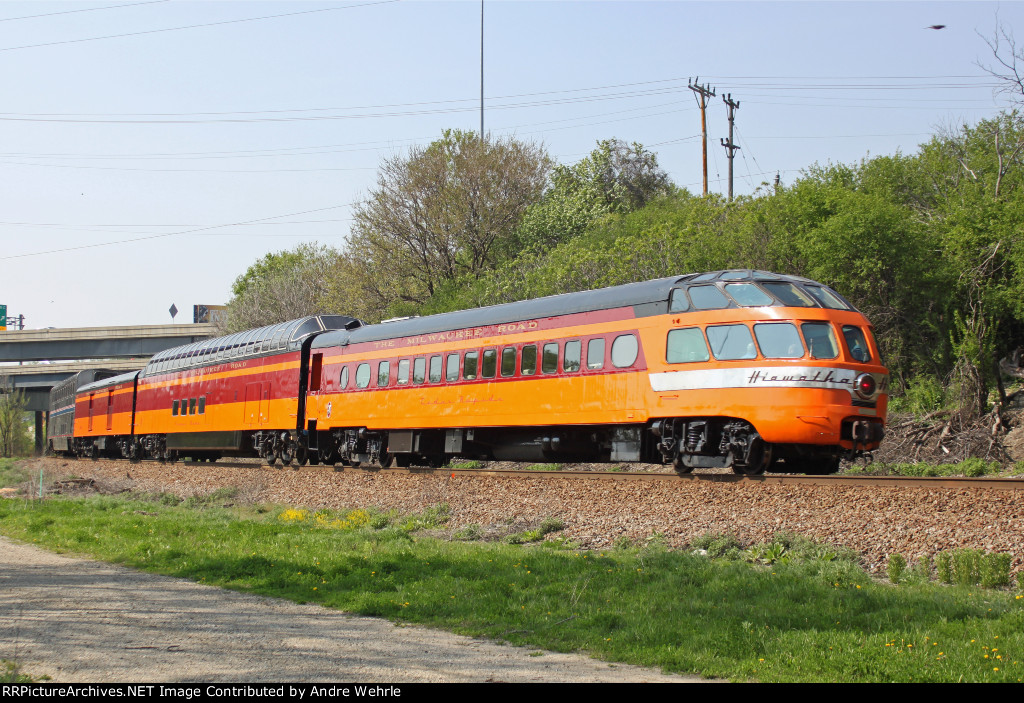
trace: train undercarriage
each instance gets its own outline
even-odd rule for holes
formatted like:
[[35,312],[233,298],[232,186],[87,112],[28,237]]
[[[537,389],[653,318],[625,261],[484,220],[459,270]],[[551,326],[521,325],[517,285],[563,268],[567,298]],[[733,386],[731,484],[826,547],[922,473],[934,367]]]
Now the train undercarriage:
[[871,456],[867,449],[881,440],[882,430],[880,423],[852,422],[844,430],[844,437],[853,441],[854,449],[808,444],[772,444],[765,441],[750,423],[738,418],[663,418],[643,425],[374,430],[363,427],[318,430],[312,421],[307,431],[281,430],[76,439],[73,453],[82,456],[172,461],[186,457],[198,460],[215,460],[224,456],[261,458],[268,464],[279,463],[296,467],[311,463],[341,466],[443,466],[455,458],[540,463],[670,463],[678,474],[685,475],[696,469],[730,469],[739,475],[758,475],[767,471],[819,475],[836,473],[841,458]]

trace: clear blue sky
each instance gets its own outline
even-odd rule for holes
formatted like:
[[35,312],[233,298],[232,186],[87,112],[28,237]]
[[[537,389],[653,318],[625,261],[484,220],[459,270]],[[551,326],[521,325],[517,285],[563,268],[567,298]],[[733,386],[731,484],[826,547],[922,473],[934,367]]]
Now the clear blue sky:
[[[479,129],[480,13],[479,1],[355,0],[340,2],[91,0],[48,2],[0,2],[0,299],[12,315],[25,314],[29,328],[170,322],[170,304],[179,308],[178,321],[191,321],[191,305],[227,303],[232,281],[260,256],[308,241],[341,247],[350,228],[351,207],[373,187],[380,159],[438,137],[444,128]],[[700,120],[689,77],[717,88],[708,113],[710,190],[726,192],[727,161],[719,140],[728,133],[723,93],[737,100],[736,192],[749,193],[776,175],[790,183],[813,162],[855,162],[871,154],[912,153],[938,129],[979,121],[1009,104],[977,64],[992,62],[982,35],[992,36],[998,21],[1024,34],[1024,4],[980,2],[540,2],[485,0],[485,128],[492,133],[541,142],[563,164],[579,160],[601,139],[615,137],[649,146],[676,183],[698,193],[701,186]]]

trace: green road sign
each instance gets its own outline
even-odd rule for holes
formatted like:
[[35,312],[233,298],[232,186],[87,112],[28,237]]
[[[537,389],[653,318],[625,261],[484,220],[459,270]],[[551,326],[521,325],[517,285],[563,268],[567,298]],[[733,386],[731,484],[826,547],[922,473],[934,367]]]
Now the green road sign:
[[7,305],[0,305],[0,331],[6,331]]

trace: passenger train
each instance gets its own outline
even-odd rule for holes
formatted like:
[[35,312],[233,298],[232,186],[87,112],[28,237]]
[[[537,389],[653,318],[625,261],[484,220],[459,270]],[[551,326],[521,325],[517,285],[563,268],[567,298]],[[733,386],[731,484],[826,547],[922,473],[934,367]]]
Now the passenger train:
[[441,465],[454,458],[540,462],[670,463],[681,475],[702,468],[730,468],[741,475],[772,471],[823,474],[837,471],[841,457],[856,458],[877,448],[884,434],[889,378],[867,319],[836,291],[805,278],[751,270],[729,270],[680,276],[444,314],[367,324],[347,316],[318,315],[178,347],[156,354],[142,371],[102,378],[79,375],[51,393],[51,408],[50,439],[51,451],[78,455],[170,460],[252,456],[296,466],[312,461],[328,464]]

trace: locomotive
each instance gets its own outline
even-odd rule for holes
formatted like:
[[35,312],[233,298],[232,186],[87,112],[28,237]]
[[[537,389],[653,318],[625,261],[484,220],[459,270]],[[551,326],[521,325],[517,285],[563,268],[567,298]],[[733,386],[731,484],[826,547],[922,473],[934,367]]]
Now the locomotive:
[[343,315],[317,315],[182,346],[156,354],[143,370],[84,383],[75,391],[73,435],[50,449],[78,455],[175,460],[249,456],[296,466],[307,463],[440,466],[454,458],[540,462],[670,463],[681,475],[702,468],[730,468],[738,474],[760,474],[766,470],[815,474],[835,473],[842,457],[857,458],[877,448],[884,435],[889,379],[867,319],[836,291],[806,278],[744,269],[698,273],[449,313],[369,324]]

